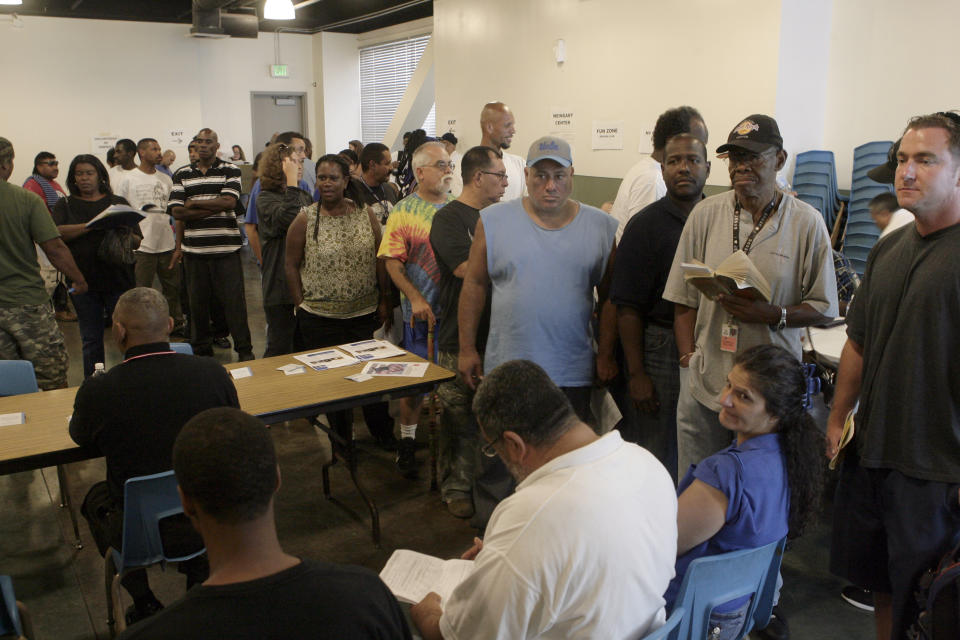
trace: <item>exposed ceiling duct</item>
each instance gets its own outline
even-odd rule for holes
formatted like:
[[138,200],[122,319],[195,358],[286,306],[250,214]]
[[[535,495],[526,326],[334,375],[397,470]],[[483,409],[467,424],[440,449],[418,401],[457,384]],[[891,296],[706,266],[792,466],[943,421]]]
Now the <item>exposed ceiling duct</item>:
[[229,5],[236,4],[235,0],[192,0],[192,25],[189,36],[207,38],[224,38],[228,37],[257,38],[259,27],[259,22],[255,7],[241,7],[229,12],[225,10]]

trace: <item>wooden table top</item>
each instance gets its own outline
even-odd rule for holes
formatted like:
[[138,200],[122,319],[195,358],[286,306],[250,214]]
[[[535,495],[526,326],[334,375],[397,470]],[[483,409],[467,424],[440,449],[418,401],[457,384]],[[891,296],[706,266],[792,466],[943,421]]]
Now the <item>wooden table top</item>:
[[[343,378],[361,371],[363,364],[317,372],[307,368],[306,373],[289,376],[275,369],[285,364],[298,363],[291,354],[242,363],[230,363],[224,366],[229,370],[249,366],[253,376],[234,380],[242,409],[269,422],[312,416],[329,411],[358,406],[382,399],[425,392],[438,383],[452,379],[455,374],[432,363],[423,378],[379,376],[360,383]],[[0,427],[0,475],[96,457],[97,453],[79,448],[69,436],[68,427],[77,387],[6,397],[0,397],[0,414],[25,412],[25,424]],[[384,360],[422,363],[422,358],[409,354]]]

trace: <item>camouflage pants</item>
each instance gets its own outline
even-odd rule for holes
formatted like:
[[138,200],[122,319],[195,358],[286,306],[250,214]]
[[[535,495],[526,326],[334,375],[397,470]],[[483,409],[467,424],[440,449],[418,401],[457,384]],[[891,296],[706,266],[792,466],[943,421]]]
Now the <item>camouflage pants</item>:
[[[479,466],[479,434],[477,422],[471,410],[474,392],[458,378],[453,381],[441,384],[437,390],[437,395],[443,405],[440,421],[438,468],[442,500],[447,501],[457,498],[471,498],[474,480]],[[439,365],[453,371],[457,371],[457,354],[449,352],[441,351],[439,355]]]
[[67,387],[68,356],[63,336],[54,318],[50,304],[42,304],[6,308],[0,307],[0,359],[6,360],[21,359],[30,361],[34,366],[36,377],[39,386],[43,391]]

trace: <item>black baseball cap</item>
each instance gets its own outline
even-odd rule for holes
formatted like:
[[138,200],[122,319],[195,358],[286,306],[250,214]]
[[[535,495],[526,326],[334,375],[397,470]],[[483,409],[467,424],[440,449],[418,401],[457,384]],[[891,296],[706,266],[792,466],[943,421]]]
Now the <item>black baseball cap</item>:
[[743,149],[757,153],[761,153],[771,148],[782,149],[783,141],[776,120],[763,114],[753,114],[742,120],[729,134],[727,143],[717,148],[716,153],[723,153],[735,149]]
[[897,155],[902,138],[892,144],[888,152],[886,163],[877,166],[871,169],[867,173],[868,177],[876,182],[884,184],[893,184],[895,180],[895,176],[897,165]]

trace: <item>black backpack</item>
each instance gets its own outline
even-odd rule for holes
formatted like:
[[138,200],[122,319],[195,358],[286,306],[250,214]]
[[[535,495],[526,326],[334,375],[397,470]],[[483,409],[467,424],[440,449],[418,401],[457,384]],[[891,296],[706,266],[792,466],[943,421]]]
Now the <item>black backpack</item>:
[[921,611],[916,621],[909,630],[907,635],[910,640],[955,640],[960,637],[960,543],[943,556],[936,568],[927,570],[919,581],[916,597]]

